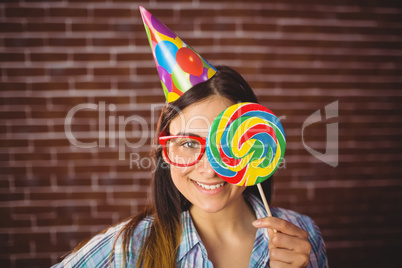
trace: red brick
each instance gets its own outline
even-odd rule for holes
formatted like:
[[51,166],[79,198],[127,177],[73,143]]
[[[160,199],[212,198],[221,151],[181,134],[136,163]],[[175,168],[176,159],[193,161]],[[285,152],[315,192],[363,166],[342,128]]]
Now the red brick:
[[111,217],[103,218],[90,218],[86,215],[82,217],[79,217],[81,216],[75,217],[74,223],[80,226],[84,226],[86,225],[90,226],[103,225],[109,226],[113,224],[112,218]]
[[69,56],[65,53],[30,53],[30,60],[35,62],[36,61],[43,62],[62,61],[67,61],[68,57]]
[[71,197],[74,199],[80,200],[83,199],[92,199],[105,200],[106,198],[106,193],[104,192],[73,192],[72,194],[71,192]]
[[14,133],[34,133],[43,132],[47,132],[49,131],[48,126],[38,125],[12,125],[11,128],[11,132]]
[[259,12],[261,12],[261,10],[265,10],[263,8],[259,9],[254,9],[236,8],[237,9],[231,8],[225,8],[221,10],[219,10],[216,12],[220,15],[218,16],[236,17],[234,18],[241,17],[255,17],[259,15]]
[[92,157],[91,153],[87,152],[83,152],[77,153],[70,152],[68,153],[58,153],[57,155],[57,159],[62,160],[80,160],[89,159]]
[[114,24],[109,24],[109,30],[115,32],[119,33],[120,32],[124,32],[132,34],[134,32],[140,32],[144,30],[144,26],[142,24],[126,23],[112,23]]
[[152,55],[147,54],[143,53],[136,53],[132,52],[134,53],[120,53],[116,54],[116,60],[120,62],[123,61],[128,61],[132,62],[137,61],[147,61],[152,60]]
[[[16,267],[49,267],[55,263],[52,263],[52,259],[49,257],[24,257],[22,258],[17,259],[15,263]],[[49,246],[48,250],[50,248]],[[41,244],[40,242],[39,245]]]
[[65,111],[32,111],[31,113],[31,117],[34,118],[49,118],[47,119],[56,118],[65,118],[67,114]]
[[121,76],[129,76],[130,74],[130,69],[128,68],[120,68],[114,67],[116,68],[94,68],[93,70],[93,74],[97,76],[116,76],[114,75]]
[[[358,19],[361,20],[374,20],[378,21],[397,22],[399,21],[399,16],[397,16],[401,14],[391,14],[393,13],[388,14],[384,14],[378,13],[379,14],[368,12],[366,13],[364,12],[359,14]],[[344,20],[351,20],[356,19],[357,15],[356,12],[344,12],[338,14],[338,18]]]
[[0,62],[12,62],[25,61],[25,55],[26,54],[22,53],[5,52],[1,53],[0,54]]
[[49,38],[48,42],[49,46],[62,47],[75,47],[86,46],[87,44],[87,43],[86,39],[80,38]]
[[110,26],[106,23],[73,23],[71,26],[72,31],[77,32],[85,32],[89,31],[93,32],[100,31],[108,31]]
[[[0,156],[0,161],[9,161],[10,159],[10,154],[6,153],[1,153]],[[4,183],[8,185],[8,182],[5,181],[1,181],[0,179],[0,183]]]
[[128,46],[130,45],[130,41],[129,38],[119,38],[115,37],[117,38],[92,38],[92,45],[95,46]]
[[12,7],[6,7],[4,12],[6,17],[44,17],[45,13],[43,8],[42,8],[26,7],[28,8],[20,7],[16,8]]
[[[79,124],[78,123],[74,123],[71,125],[71,129],[72,133],[81,132],[89,132],[93,131],[90,125],[89,126],[89,122],[85,123]],[[54,131],[57,132],[65,132],[65,129],[64,124],[62,125],[55,125],[53,128]]]
[[204,31],[235,31],[236,29],[236,25],[232,23],[202,23],[201,26],[201,30]]
[[0,25],[0,32],[22,32],[23,30],[22,25],[21,23],[13,22],[1,22]]
[[[36,221],[38,226],[40,227],[49,226],[65,226],[72,225],[73,223],[72,217],[59,217],[55,218],[51,218],[43,219],[40,218]],[[46,251],[50,250],[48,248],[44,248],[44,250],[38,249],[36,249],[40,252]]]
[[47,214],[54,212],[53,211],[52,207],[46,206],[24,206],[22,207],[18,206],[20,207],[15,207],[13,210],[13,214],[32,214],[36,215]]
[[[224,10],[218,10],[220,11],[210,9],[210,8],[203,7],[203,8],[192,9],[188,9],[184,8],[180,10],[179,15],[180,18],[188,18],[188,17],[193,18],[204,17],[202,18],[209,17],[213,17],[217,15],[218,14],[220,15],[224,13]],[[164,10],[158,10],[157,12],[161,14],[165,13]],[[158,17],[152,9],[151,13],[157,17]],[[173,15],[172,13],[171,16],[167,15],[164,16],[172,17]]]
[[27,89],[27,84],[24,82],[0,82],[0,85],[2,89],[2,91],[23,91]]
[[62,139],[36,140],[33,141],[34,147],[68,147],[70,146],[70,142],[69,142],[66,137],[65,139]]
[[51,158],[50,154],[42,153],[27,153],[17,154],[18,153],[14,154],[14,159],[17,161],[27,161],[44,160],[50,160]]
[[24,200],[24,194],[22,193],[2,193],[2,195],[0,195],[0,200],[1,202],[10,201],[15,201]]
[[25,31],[32,32],[62,32],[66,31],[66,25],[63,23],[52,23],[48,22],[40,23],[34,23],[30,22],[32,23],[27,23],[25,27]]
[[[149,44],[146,34],[141,36],[141,34],[138,38],[134,38],[134,45],[139,46],[145,46],[149,47]],[[188,41],[184,41],[187,43],[188,43]]]
[[242,26],[242,30],[246,32],[252,32],[256,31],[267,32],[274,32],[278,30],[278,25],[274,24],[260,23],[244,23]]
[[51,99],[53,105],[60,105],[73,106],[84,103],[88,103],[88,98],[86,97],[54,97]]
[[60,250],[69,251],[71,250],[70,241],[75,241],[77,244],[82,241],[90,239],[92,235],[91,234],[90,232],[78,231],[74,232],[57,232],[56,235],[57,242],[55,246],[57,250],[62,251]]
[[78,89],[90,90],[91,89],[97,90],[98,89],[110,89],[111,87],[111,83],[109,82],[99,82],[96,81],[92,82],[76,82],[75,84],[75,88]]
[[135,198],[140,199],[145,198],[147,197],[147,193],[141,192],[113,192],[113,198],[120,199],[131,199]]
[[13,234],[13,240],[16,245],[21,245],[25,243],[34,242],[37,244],[42,243],[40,242],[46,241],[50,242],[50,233],[44,232],[40,232],[42,233],[36,232],[38,233],[17,233]]
[[0,257],[0,266],[3,267],[11,267],[11,261],[8,257],[8,256],[6,257]]
[[156,96],[137,96],[136,98],[139,104],[140,103],[162,103],[166,100],[163,95],[160,95]]
[[4,43],[6,47],[41,47],[45,45],[45,42],[43,38],[40,38],[20,37],[18,38],[4,38]]
[[137,75],[151,75],[153,76],[157,75],[157,72],[155,68],[151,67],[147,68],[139,67],[135,69],[137,70],[136,71]]
[[[115,105],[122,104],[130,104],[130,100],[128,96],[121,96],[117,97],[95,97],[94,99],[94,103],[106,102],[105,103],[106,107],[111,104],[117,104]],[[118,110],[118,105],[116,109]],[[106,109],[108,109],[107,107]]]
[[[138,89],[157,88],[161,86],[160,82],[158,82],[157,80],[154,82],[150,82],[132,81],[119,81],[118,84],[118,88],[121,89],[126,89],[131,90]],[[137,96],[137,98],[140,97],[142,96]],[[157,73],[156,74],[157,76]]]
[[6,112],[4,111],[0,111],[0,118],[7,119],[21,119],[26,118],[26,114],[25,112],[15,111]]
[[116,17],[120,18],[127,17],[131,17],[132,15],[132,13],[130,9],[126,9],[110,8],[101,9],[99,8],[94,8],[93,10],[93,14],[96,19],[96,17],[101,18]]
[[110,166],[76,166],[75,169],[76,172],[79,173],[85,173],[90,172],[88,173],[95,172],[109,172],[110,170]]
[[15,140],[9,140],[4,139],[0,140],[0,147],[28,147],[28,141],[26,140],[19,140],[13,139]]
[[[10,254],[14,254],[25,253],[25,254],[29,252],[29,244],[27,243],[23,245],[17,245],[19,246],[13,245],[9,245],[5,246],[1,245],[0,248],[3,254],[10,256]],[[11,227],[15,227],[17,226],[13,226]],[[10,225],[5,225],[8,226]]]
[[23,68],[19,67],[21,68],[9,68],[5,69],[5,71],[6,75],[10,77],[15,76],[22,76],[26,77],[33,76],[44,76],[45,74],[45,72],[43,68]]
[[131,213],[131,206],[129,205],[103,205],[97,207],[97,211],[103,213],[101,212],[106,212],[111,213],[116,212],[128,214]]
[[74,53],[73,56],[73,60],[76,61],[109,61],[110,59],[110,55],[107,53],[100,53],[89,52],[85,53]]
[[46,98],[36,97],[20,97],[16,98],[3,98],[4,103],[2,104],[13,105],[46,105]]
[[49,16],[54,17],[87,17],[88,15],[88,9],[84,8],[77,8],[61,7],[63,8],[50,7],[49,9],[48,7],[48,12]]
[[[109,186],[116,185],[133,185],[134,181],[133,178],[101,178],[103,179],[99,179],[99,185],[111,185]],[[146,180],[141,180],[139,184],[142,185],[147,185],[147,184]],[[139,182],[137,181],[139,180],[135,180],[135,183]],[[116,157],[115,159],[117,159]]]
[[[74,114],[74,119],[93,119],[98,119],[99,111],[95,109],[82,109],[78,111]],[[88,120],[84,121],[87,122],[88,122]]]
[[68,90],[69,88],[69,86],[67,82],[35,82],[31,84],[31,89],[34,91],[40,91],[57,90]]
[[48,70],[47,68],[47,73],[51,76],[55,77],[56,76],[80,76],[87,75],[87,69],[85,68],[49,68]]
[[55,210],[57,214],[57,215],[61,216],[72,215],[84,215],[88,216],[91,212],[91,207],[87,206],[68,205],[62,206],[61,205],[56,207],[55,206]]
[[[68,167],[64,166],[63,167],[60,163],[58,166],[50,166],[50,165],[46,167],[34,166],[32,168],[32,173],[43,178],[43,176],[51,174],[67,174],[68,172]],[[51,142],[50,145],[51,146],[52,146]]]
[[69,199],[71,198],[71,194],[62,192],[45,192],[47,193],[39,192],[33,192],[31,193],[30,194],[30,200],[64,200]]
[[92,182],[91,178],[88,175],[88,178],[78,177],[73,177],[59,176],[57,179],[57,185],[60,186],[91,186]]

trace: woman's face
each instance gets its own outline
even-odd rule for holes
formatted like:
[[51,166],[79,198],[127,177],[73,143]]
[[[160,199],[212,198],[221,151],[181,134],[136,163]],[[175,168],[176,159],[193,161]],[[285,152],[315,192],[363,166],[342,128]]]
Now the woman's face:
[[[215,173],[210,164],[205,152],[199,162],[192,166],[186,167],[170,166],[171,176],[175,185],[180,192],[193,204],[194,208],[210,213],[218,212],[240,197],[245,188],[229,184],[223,180]],[[206,138],[210,127],[214,119],[225,109],[234,104],[229,100],[225,98],[217,96],[212,96],[204,101],[192,104],[186,108],[177,116],[171,121],[169,129],[170,135],[187,135],[198,136]]]

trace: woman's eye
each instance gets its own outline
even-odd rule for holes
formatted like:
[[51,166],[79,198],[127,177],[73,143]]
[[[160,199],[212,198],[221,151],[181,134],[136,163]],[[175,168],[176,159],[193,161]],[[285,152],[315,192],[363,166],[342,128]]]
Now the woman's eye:
[[187,141],[189,142],[185,142],[181,145],[183,146],[190,149],[193,149],[197,147],[197,144],[196,143],[192,141]]

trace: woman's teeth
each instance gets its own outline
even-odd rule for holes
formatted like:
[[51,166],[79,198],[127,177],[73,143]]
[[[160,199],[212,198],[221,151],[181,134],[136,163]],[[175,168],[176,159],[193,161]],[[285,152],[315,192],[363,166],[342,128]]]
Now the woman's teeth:
[[208,185],[197,182],[196,181],[197,185],[198,185],[203,188],[208,190],[212,190],[223,186],[226,183],[224,182],[218,184],[212,185]]

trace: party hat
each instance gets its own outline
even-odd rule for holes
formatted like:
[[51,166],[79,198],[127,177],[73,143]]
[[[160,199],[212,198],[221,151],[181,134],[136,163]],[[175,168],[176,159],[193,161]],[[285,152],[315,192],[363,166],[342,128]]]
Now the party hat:
[[144,8],[140,6],[140,11],[148,38],[152,51],[161,82],[167,101],[171,102],[176,100],[189,89],[195,85],[208,80],[215,74],[217,70],[194,50],[180,39],[177,34],[172,31]]

